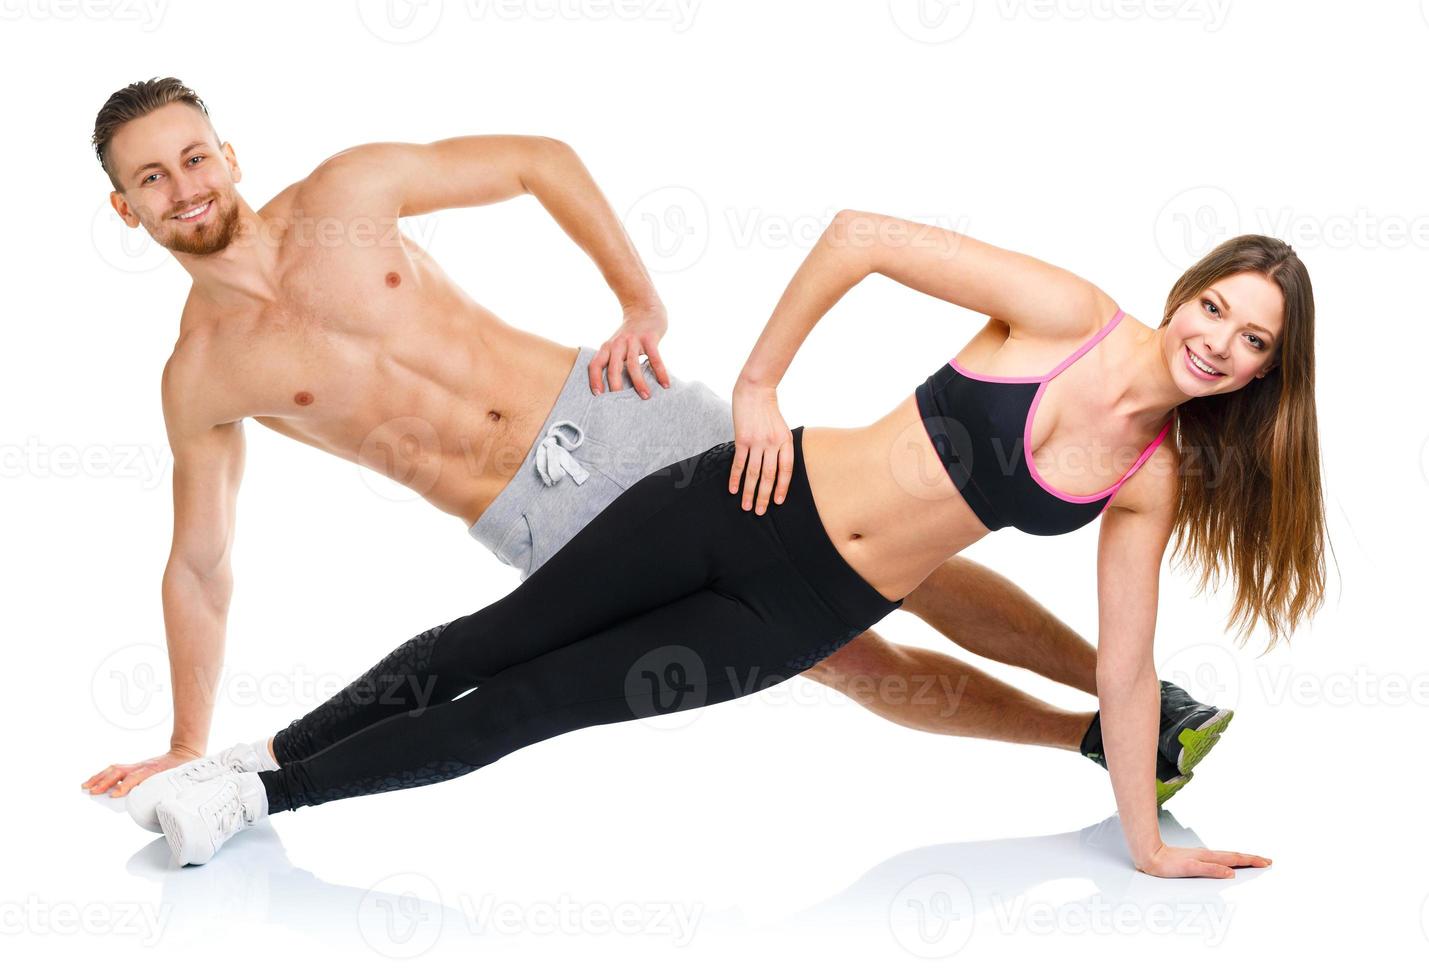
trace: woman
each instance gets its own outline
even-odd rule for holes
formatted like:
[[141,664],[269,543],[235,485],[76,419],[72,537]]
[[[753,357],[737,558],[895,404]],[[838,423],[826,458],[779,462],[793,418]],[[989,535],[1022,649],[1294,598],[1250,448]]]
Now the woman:
[[[444,780],[479,768],[523,746],[575,729],[701,706],[751,693],[806,669],[885,616],[935,567],[997,527],[1012,525],[1034,534],[1064,534],[1104,513],[1098,562],[1100,633],[1097,674],[1103,747],[1133,861],[1154,875],[1231,877],[1234,867],[1270,864],[1256,854],[1167,847],[1159,838],[1154,783],[1159,690],[1151,657],[1159,565],[1173,528],[1209,576],[1225,565],[1237,581],[1232,623],[1266,621],[1274,641],[1294,628],[1321,601],[1323,517],[1313,396],[1313,302],[1307,272],[1288,245],[1257,235],[1225,242],[1179,279],[1155,332],[1127,318],[1104,292],[1064,270],[953,232],[875,215],[840,212],[792,279],[741,374],[732,399],[736,437],[634,484],[508,597],[411,638],[351,686],[274,736],[268,759],[196,784],[160,802],[157,817],[180,863],[203,863],[235,832],[281,810]],[[860,429],[789,429],[778,411],[776,387],[810,329],[844,292],[873,271],[988,316],[991,321],[958,356],[878,421]],[[1213,468],[1182,460],[1168,433],[1178,418],[1181,449],[1206,449]]]

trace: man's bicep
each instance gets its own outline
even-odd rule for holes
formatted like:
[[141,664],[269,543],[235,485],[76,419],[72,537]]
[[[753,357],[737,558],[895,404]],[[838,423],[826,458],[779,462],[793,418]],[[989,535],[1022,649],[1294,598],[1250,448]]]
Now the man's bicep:
[[223,565],[229,554],[236,515],[236,499],[243,472],[246,448],[241,419],[213,425],[203,421],[200,405],[183,406],[167,376],[165,380],[165,420],[173,456],[172,486],[173,490],[174,530],[170,562],[177,561],[204,575],[211,574]]
[[563,145],[543,137],[494,135],[457,137],[426,143],[381,142],[359,145],[327,159],[314,173],[314,177],[344,186],[345,193],[377,197],[398,216],[417,215],[445,209],[478,206],[506,200],[526,192],[522,176],[538,155]]
[[213,574],[227,562],[230,553],[236,518],[237,495],[243,472],[245,447],[241,420],[211,427],[210,431],[191,437],[182,448],[175,446],[173,475],[174,531],[170,560],[179,562],[204,575]]

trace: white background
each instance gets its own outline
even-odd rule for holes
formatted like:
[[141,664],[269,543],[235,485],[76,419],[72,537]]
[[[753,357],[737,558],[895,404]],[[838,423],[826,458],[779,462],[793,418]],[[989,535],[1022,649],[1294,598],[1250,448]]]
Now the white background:
[[[376,975],[400,968],[682,975],[980,975],[1046,967],[1071,976],[1216,969],[1416,972],[1429,953],[1422,752],[1429,688],[1421,617],[1429,463],[1423,287],[1429,232],[1422,111],[1429,23],[1420,4],[1006,2],[763,2],[616,0],[316,4],[2,0],[4,356],[0,356],[6,779],[0,913],[7,970],[89,965],[104,973]],[[1218,240],[1250,230],[1289,239],[1312,272],[1317,308],[1318,406],[1333,556],[1325,608],[1290,644],[1258,659],[1264,636],[1239,649],[1224,629],[1229,594],[1195,596],[1186,570],[1164,565],[1156,652],[1163,674],[1238,712],[1226,738],[1166,813],[1170,840],[1267,853],[1275,867],[1224,881],[1157,881],[1128,865],[1105,772],[1071,753],[944,738],[893,727],[806,680],[696,714],[683,727],[609,726],[549,741],[462,780],[276,816],[201,868],[171,869],[165,844],[77,786],[97,768],[162,752],[170,725],[159,586],[171,534],[170,464],[157,387],[190,280],[170,256],[114,219],[88,136],[104,98],[130,81],[170,73],[198,90],[246,173],[238,189],[254,208],[346,145],[497,132],[552,134],[575,146],[630,230],[672,315],[663,351],[672,371],[726,393],[781,288],[833,211],[848,206],[937,222],[1086,275],[1152,326],[1176,274]],[[449,518],[388,482],[249,423],[226,668],[210,749],[271,734],[414,633],[495,600],[518,581]],[[411,219],[408,230],[473,297],[521,328],[595,347],[618,325],[618,308],[594,268],[532,199]],[[964,344],[982,317],[872,279],[842,302],[804,345],[780,392],[790,425],[860,425],[885,411]],[[968,554],[1006,573],[1094,642],[1096,525],[1057,539],[993,534]],[[951,649],[917,619],[899,612],[879,627],[895,640]],[[1055,703],[1082,708],[1091,699],[1018,671],[989,667]]]

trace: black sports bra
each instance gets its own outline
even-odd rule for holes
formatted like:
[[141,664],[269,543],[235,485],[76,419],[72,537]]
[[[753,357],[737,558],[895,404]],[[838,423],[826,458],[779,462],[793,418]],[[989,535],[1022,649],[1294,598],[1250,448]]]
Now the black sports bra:
[[1050,486],[1038,475],[1030,450],[1033,416],[1049,382],[1103,339],[1125,316],[1119,308],[1110,321],[1093,337],[1046,375],[1031,377],[994,377],[963,370],[953,359],[916,388],[915,395],[924,426],[942,462],[966,503],[990,532],[1010,525],[1030,534],[1053,535],[1074,531],[1098,517],[1123,483],[1135,473],[1170,431],[1171,419],[1130,468],[1113,486],[1092,495],[1068,495]]

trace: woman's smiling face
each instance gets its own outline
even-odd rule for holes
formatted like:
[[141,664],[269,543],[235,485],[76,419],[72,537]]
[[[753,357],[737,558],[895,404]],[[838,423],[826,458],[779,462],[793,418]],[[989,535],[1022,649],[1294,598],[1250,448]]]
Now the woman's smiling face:
[[1275,367],[1283,324],[1284,300],[1278,287],[1268,278],[1256,272],[1241,272],[1215,281],[1175,311],[1165,328],[1162,344],[1171,375],[1178,387],[1190,397],[1226,393],[1243,387]]

